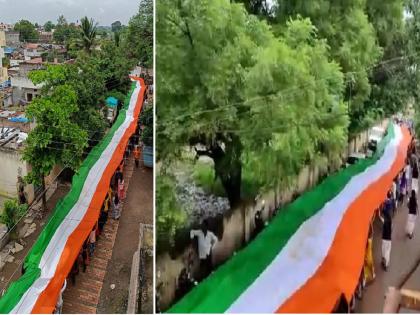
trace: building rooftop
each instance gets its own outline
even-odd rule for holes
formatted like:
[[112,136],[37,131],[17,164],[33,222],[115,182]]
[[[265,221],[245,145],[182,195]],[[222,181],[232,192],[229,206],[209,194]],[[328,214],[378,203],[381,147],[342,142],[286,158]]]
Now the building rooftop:
[[41,57],[36,57],[38,58],[29,59],[31,60],[24,61],[24,63],[29,64],[42,64],[43,62],[43,61]]
[[12,54],[15,50],[14,48],[10,47],[4,47],[4,50],[5,54]]
[[26,48],[29,49],[37,49],[39,45],[40,44],[34,43],[28,43],[27,45],[26,43]]
[[17,149],[19,149],[27,138],[27,133],[23,132],[18,128],[10,127],[0,127],[0,148]]

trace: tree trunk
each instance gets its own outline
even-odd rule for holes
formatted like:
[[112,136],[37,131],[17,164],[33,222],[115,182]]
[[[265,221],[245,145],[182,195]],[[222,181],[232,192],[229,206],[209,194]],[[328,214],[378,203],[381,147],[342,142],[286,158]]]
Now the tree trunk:
[[[242,149],[242,145],[238,136],[234,135],[222,135],[218,134],[218,141],[208,143],[204,137],[198,137],[191,139],[190,143],[191,145],[202,144],[206,146],[206,150],[196,150],[197,156],[205,155],[213,159],[214,163],[215,177],[220,179],[225,192],[230,204],[231,209],[240,203],[241,197],[242,165],[241,159]],[[224,148],[218,143],[222,143]]]
[[44,212],[48,211],[47,210],[46,201],[46,190],[45,179],[43,175],[41,179],[42,196],[42,207]]
[[240,202],[241,198],[242,165],[241,160],[242,146],[238,137],[234,135],[224,140],[225,150],[218,146],[212,149],[213,153],[213,158],[215,165],[215,173],[217,177],[219,177],[223,186],[232,209],[234,207]]
[[242,166],[240,161],[235,162],[230,168],[224,168],[223,165],[224,165],[223,160],[227,157],[223,157],[222,161],[218,160],[215,160],[215,165],[216,175],[220,178],[230,204],[231,208],[235,206],[240,202],[241,198],[241,188]]

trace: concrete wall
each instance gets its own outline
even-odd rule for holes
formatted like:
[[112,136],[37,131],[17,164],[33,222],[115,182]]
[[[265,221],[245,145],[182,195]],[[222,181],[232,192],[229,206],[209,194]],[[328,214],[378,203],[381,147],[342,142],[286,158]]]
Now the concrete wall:
[[[18,194],[17,193],[17,184],[18,176],[21,175],[22,177],[26,176],[28,172],[28,168],[27,163],[21,160],[22,156],[20,150],[12,150],[5,148],[0,148],[0,170],[1,168],[0,177],[0,195],[10,198],[16,198]],[[33,185],[28,185],[25,189],[26,194],[29,202],[33,201],[34,195]]]
[[14,47],[19,44],[19,32],[9,31],[8,30],[5,34],[6,44],[8,46]]
[[[317,184],[321,176],[325,175],[325,171],[315,166],[308,166],[302,169],[295,182],[289,189],[273,190],[261,195],[258,201],[252,204],[244,204],[224,215],[222,227],[223,234],[219,235],[219,241],[214,247],[212,259],[215,266],[219,265],[226,261],[236,251],[242,248],[250,240],[255,227],[254,222],[255,212],[262,209],[262,216],[265,222],[270,221],[274,215],[274,210],[280,208],[290,202],[291,202],[294,195],[303,193]],[[198,269],[198,258],[195,250],[191,244],[185,248],[183,253],[174,258],[167,253],[158,256],[156,260],[156,270],[157,274],[156,283],[156,287],[160,287],[159,294],[159,299],[162,312],[169,307],[174,299],[178,276],[183,268],[192,262],[192,273],[194,274]],[[352,152],[361,150],[367,142],[368,138],[368,132],[363,132],[349,142],[347,150],[343,153],[344,157]],[[386,127],[388,120],[378,123],[378,126]]]

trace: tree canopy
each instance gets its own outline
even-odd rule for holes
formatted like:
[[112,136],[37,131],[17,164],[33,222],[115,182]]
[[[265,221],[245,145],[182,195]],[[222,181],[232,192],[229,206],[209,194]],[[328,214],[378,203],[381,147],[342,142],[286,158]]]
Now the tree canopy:
[[134,64],[140,63],[143,67],[151,68],[153,64],[153,0],[141,0],[138,13],[130,19],[125,35],[125,50],[129,59],[135,60]]
[[[264,1],[256,0],[171,1],[157,0],[156,30],[158,82],[157,99],[157,159],[162,162],[161,176],[168,176],[170,162],[181,158],[186,146],[194,149],[198,157],[204,155],[213,159],[215,177],[220,179],[232,207],[242,200],[241,187],[245,169],[261,190],[285,185],[306,165],[316,165],[334,170],[340,165],[342,153],[351,137],[383,118],[405,110],[409,104],[417,104],[419,87],[418,55],[420,51],[420,4],[418,0],[357,0],[341,1],[319,0]],[[173,217],[168,208],[161,211],[162,219]],[[163,189],[156,194],[170,194],[170,190]],[[158,182],[157,189],[166,185]]]
[[44,30],[47,32],[51,32],[54,28],[55,26],[52,21],[47,21],[44,25]]
[[53,37],[54,41],[60,44],[66,44],[66,46],[70,46],[72,41],[73,40],[77,38],[80,34],[75,24],[70,22],[70,25],[62,14],[58,19],[55,28],[53,35]]
[[14,25],[14,30],[18,32],[19,32],[19,40],[22,42],[35,42],[39,39],[39,35],[35,27],[30,21],[26,20],[21,20]]
[[[298,18],[287,23],[284,34],[280,37],[274,36],[267,24],[248,14],[241,5],[229,3],[223,0],[176,4],[160,3],[158,7],[158,66],[159,103],[157,107],[158,121],[158,157],[164,160],[177,153],[186,145],[194,146],[198,155],[206,155],[214,160],[216,176],[220,178],[232,206],[240,201],[241,175],[244,164],[260,160],[259,167],[255,169],[255,177],[263,177],[267,186],[273,185],[279,178],[294,174],[304,164],[322,155],[337,156],[342,149],[346,139],[346,120],[342,97],[343,85],[343,76],[337,63],[328,60],[328,47],[325,41],[317,39],[317,30],[308,19]],[[195,16],[200,16],[213,23],[204,24]],[[267,163],[272,158],[281,163]],[[273,176],[273,167],[277,174]]]
[[92,18],[89,20],[86,16],[81,19],[81,44],[85,51],[89,53],[91,52],[91,50],[94,46],[96,38],[97,30],[97,23],[94,22]]
[[[78,110],[77,99],[77,94],[71,86],[64,84],[50,90],[42,97],[34,99],[28,107],[26,112],[27,118],[36,120],[36,127],[29,133],[23,155],[24,160],[30,162],[32,169],[28,177],[29,181],[35,183],[41,183],[46,175],[50,173],[53,167],[58,164],[76,169],[81,161],[81,158],[87,145],[87,132],[78,126],[73,120]],[[31,80],[38,84],[40,76],[31,76]],[[60,75],[60,71],[50,71],[51,75]]]
[[120,21],[116,21],[111,24],[111,28],[112,32],[119,32],[121,30],[122,26],[121,22]]

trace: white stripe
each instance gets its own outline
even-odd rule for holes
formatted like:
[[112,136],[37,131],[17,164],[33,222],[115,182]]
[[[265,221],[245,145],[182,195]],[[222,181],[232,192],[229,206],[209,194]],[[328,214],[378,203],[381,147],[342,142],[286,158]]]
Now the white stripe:
[[283,249],[259,276],[239,297],[226,312],[231,313],[273,313],[295,292],[306,283],[309,278],[314,275],[326,257],[334,239],[337,230],[348,207],[368,186],[376,181],[390,169],[398,154],[398,146],[403,136],[400,128],[394,125],[395,137],[387,146],[382,157],[373,165],[369,167],[363,172],[353,177],[340,193],[329,202],[316,214],[303,223],[291,238]]
[[41,275],[31,286],[25,293],[18,303],[10,313],[30,313],[35,305],[39,295],[43,292],[54,275],[62,253],[68,238],[77,227],[87,211],[102,175],[109,163],[126,130],[134,119],[133,114],[141,87],[139,81],[137,81],[136,87],[131,97],[125,120],[117,130],[113,136],[111,141],[101,155],[89,172],[77,202],[57,229],[42,256],[40,262]]

